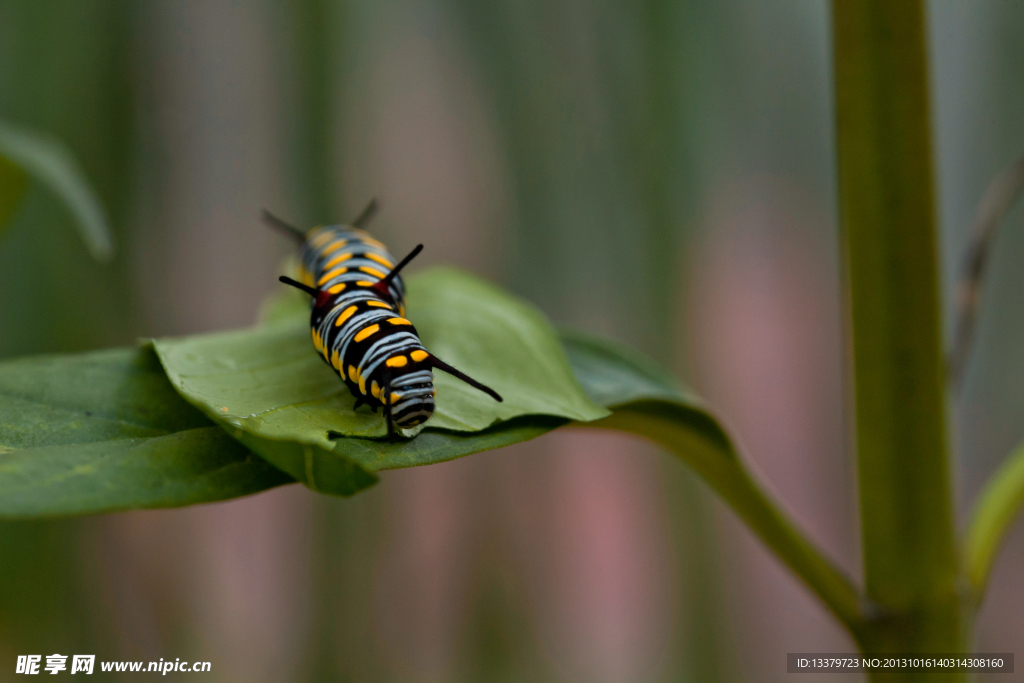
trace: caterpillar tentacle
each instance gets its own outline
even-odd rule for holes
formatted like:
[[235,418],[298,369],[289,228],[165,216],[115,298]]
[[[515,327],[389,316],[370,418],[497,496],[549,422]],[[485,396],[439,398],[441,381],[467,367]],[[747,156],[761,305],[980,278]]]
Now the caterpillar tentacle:
[[353,227],[361,229],[370,222],[379,209],[379,205],[376,198],[372,198],[368,204],[364,209],[351,223]]
[[304,232],[294,226],[279,218],[264,208],[262,214],[263,221],[270,226],[276,229],[301,244],[305,241],[306,236]]

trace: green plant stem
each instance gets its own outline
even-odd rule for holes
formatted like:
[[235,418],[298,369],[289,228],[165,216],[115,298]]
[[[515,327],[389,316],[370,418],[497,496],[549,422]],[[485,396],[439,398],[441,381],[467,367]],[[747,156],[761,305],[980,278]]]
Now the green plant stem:
[[[944,368],[942,355],[924,10],[923,1],[833,0],[833,11],[840,215],[850,296],[860,505],[866,594],[880,610],[860,645],[874,652],[948,652],[960,650],[963,627],[946,445]],[[897,672],[883,675],[884,680],[901,680],[914,674]]]
[[1000,544],[1008,529],[1024,504],[1024,442],[1012,452],[992,477],[975,504],[966,540],[966,556],[967,572],[974,590],[976,600],[980,602]]
[[618,430],[646,437],[669,449],[695,469],[732,509],[790,569],[794,571],[848,629],[856,639],[862,634],[864,623],[861,613],[861,601],[856,588],[796,527],[776,506],[749,474],[735,453],[726,436],[708,414],[666,402],[642,401],[614,409],[612,416],[585,426]]

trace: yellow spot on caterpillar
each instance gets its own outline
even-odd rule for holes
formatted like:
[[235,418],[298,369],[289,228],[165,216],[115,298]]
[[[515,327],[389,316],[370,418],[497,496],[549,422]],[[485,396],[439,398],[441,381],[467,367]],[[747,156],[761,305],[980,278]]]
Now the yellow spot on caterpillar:
[[328,256],[333,253],[347,244],[347,240],[339,240],[323,248],[322,256]]
[[399,401],[400,401],[402,396],[399,393],[393,392],[390,397],[391,404],[393,405]]
[[345,289],[346,285],[345,283],[341,283],[330,287],[327,291],[331,294],[337,294],[341,292]]
[[313,344],[316,350],[319,351],[321,346],[318,333],[316,329],[312,327],[311,331]]
[[365,379],[360,372],[358,378],[358,382],[359,388],[361,393],[365,395],[366,393]]
[[406,319],[401,317],[392,318],[387,321],[393,325],[411,325],[412,323]]
[[335,323],[335,327],[340,327],[346,321],[357,311],[357,306],[353,305],[345,309],[339,316]]
[[360,271],[374,276],[381,279],[385,278],[385,274],[378,269],[372,267],[366,266],[358,267]]
[[375,301],[371,300],[366,303],[370,306],[384,308],[391,309],[391,305],[385,302],[379,301]]
[[372,287],[375,283],[369,281],[361,280],[356,282],[356,285],[362,287]]
[[409,354],[413,361],[420,362],[426,359],[429,355],[426,351],[422,350],[415,350]]
[[348,376],[350,380],[354,383],[358,382],[357,377],[357,369],[351,364],[348,368]]
[[435,397],[437,392],[436,387],[432,392],[432,396]]
[[332,268],[338,264],[353,257],[349,252],[344,254],[340,254],[332,259],[323,266],[325,270]]
[[376,254],[370,253],[365,253],[365,258],[372,260],[389,269],[393,268],[393,264],[386,259]]
[[338,350],[335,350],[332,355],[331,364],[335,369],[340,369],[340,355]]
[[387,251],[387,248],[382,243],[371,237],[367,236],[362,238],[362,241],[367,244],[378,247],[382,250]]
[[347,268],[337,268],[330,271],[321,277],[318,282],[318,286],[321,286],[335,277],[347,271]]
[[390,358],[385,362],[388,367],[403,367],[407,365],[408,361],[406,357],[401,355]]
[[403,317],[405,317],[405,307],[402,303],[399,307],[399,315]]
[[379,386],[377,382],[373,381],[371,385],[371,394],[376,398],[380,398],[381,391]]
[[379,325],[375,324],[362,330],[354,337],[354,341],[358,343],[364,340],[378,331],[379,331]]

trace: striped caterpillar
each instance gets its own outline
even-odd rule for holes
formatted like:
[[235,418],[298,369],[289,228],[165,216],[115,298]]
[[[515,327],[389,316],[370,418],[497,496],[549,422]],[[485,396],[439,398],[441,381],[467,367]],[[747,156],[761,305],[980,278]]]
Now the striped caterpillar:
[[433,385],[432,368],[447,372],[499,401],[503,400],[499,394],[437,358],[424,348],[412,323],[405,318],[405,289],[399,273],[423,248],[419,245],[396,265],[386,247],[362,229],[376,211],[377,203],[373,200],[351,224],[317,227],[305,233],[264,210],[264,221],[288,235],[301,245],[299,282],[283,275],[279,280],[312,296],[311,335],[316,352],[341,378],[356,399],[354,410],[366,403],[374,412],[383,406],[389,440],[394,438],[396,426],[410,429],[427,421],[434,412],[436,391]]

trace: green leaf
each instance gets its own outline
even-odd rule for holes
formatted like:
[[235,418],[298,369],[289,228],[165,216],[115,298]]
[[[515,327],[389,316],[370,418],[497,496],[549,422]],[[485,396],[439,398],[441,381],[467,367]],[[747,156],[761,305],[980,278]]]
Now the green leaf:
[[[0,157],[19,167],[45,185],[61,199],[73,215],[82,237],[91,255],[99,261],[108,261],[113,253],[113,241],[108,222],[100,202],[71,153],[59,141],[21,129],[0,121]],[[0,185],[0,210],[4,208],[3,204],[10,201]],[[2,181],[3,164],[0,164],[0,181]],[[0,225],[4,216],[0,211]]]
[[[409,299],[408,312],[426,346],[441,358],[500,392],[505,400],[500,403],[444,373],[436,371],[437,409],[426,430],[413,440],[388,443],[370,440],[387,434],[383,416],[364,407],[356,412],[348,389],[314,351],[309,337],[308,306],[293,298],[265,307],[265,318],[276,321],[245,330],[152,342],[173,384],[183,396],[265,458],[319,491],[348,494],[360,487],[344,476],[355,462],[364,472],[440,461],[530,438],[571,420],[589,421],[609,414],[586,396],[574,377],[555,332],[535,307],[470,275],[449,269],[434,269],[408,278]],[[478,440],[456,432],[480,433]],[[361,475],[364,484],[373,480]]]
[[433,464],[529,440],[568,423],[566,419],[547,416],[529,416],[508,421],[478,432],[457,432],[426,429],[412,439],[389,442],[385,440],[351,437],[336,439],[331,448],[263,438],[242,430],[231,432],[244,444],[267,460],[316,491],[337,495],[351,495],[375,483],[378,479],[371,473],[383,470]]
[[968,575],[974,587],[977,600],[981,599],[1001,542],[1010,526],[1024,505],[1024,444],[1019,444],[991,478],[975,504],[966,538],[966,562]]
[[593,400],[613,409],[612,416],[583,426],[629,432],[653,440],[668,449],[694,469],[747,524],[754,533],[813,590],[831,611],[856,634],[863,628],[858,591],[844,574],[813,545],[775,504],[751,475],[736,451],[727,433],[706,406],[654,362],[621,345],[577,332],[563,331],[562,339],[576,376]]
[[174,392],[153,353],[146,349],[119,349],[82,354],[34,357],[0,363],[0,517],[50,516],[93,513],[134,508],[172,507],[219,500],[249,494],[292,481],[289,477],[248,452]]
[[695,407],[701,404],[700,399],[653,360],[626,346],[579,331],[563,328],[559,333],[560,339],[567,353],[573,372],[590,398],[607,409],[642,400],[682,401]]
[[441,411],[431,421],[431,427],[463,431],[478,431],[498,422],[526,415],[548,415],[580,421],[596,420],[609,413],[589,399],[576,380],[555,332],[543,314],[533,305],[467,273],[439,268],[418,274],[409,280],[409,310],[425,345],[434,354],[499,392],[505,400],[501,403],[495,402],[468,385],[442,372],[434,372]]
[[[438,409],[452,425],[482,427],[479,431],[439,429],[433,423],[414,438],[393,443],[356,436],[331,440],[324,433],[329,430],[381,434],[384,429],[351,412],[348,392],[312,351],[308,337],[308,303],[288,293],[264,305],[263,319],[275,321],[249,331],[154,342],[174,384],[191,401],[222,422],[247,446],[316,490],[350,494],[373,480],[356,481],[359,473],[434,463],[533,438],[569,422],[573,415],[565,406],[578,405],[586,415],[573,424],[627,431],[651,438],[669,448],[696,470],[853,631],[861,627],[857,589],[793,525],[750,476],[718,421],[699,401],[652,361],[619,345],[566,330],[558,339],[535,310],[486,284],[453,270],[436,270],[409,279],[410,313],[429,348],[493,386],[529,412],[508,416],[478,396],[449,387],[438,391]],[[611,416],[595,406],[613,407]]]

